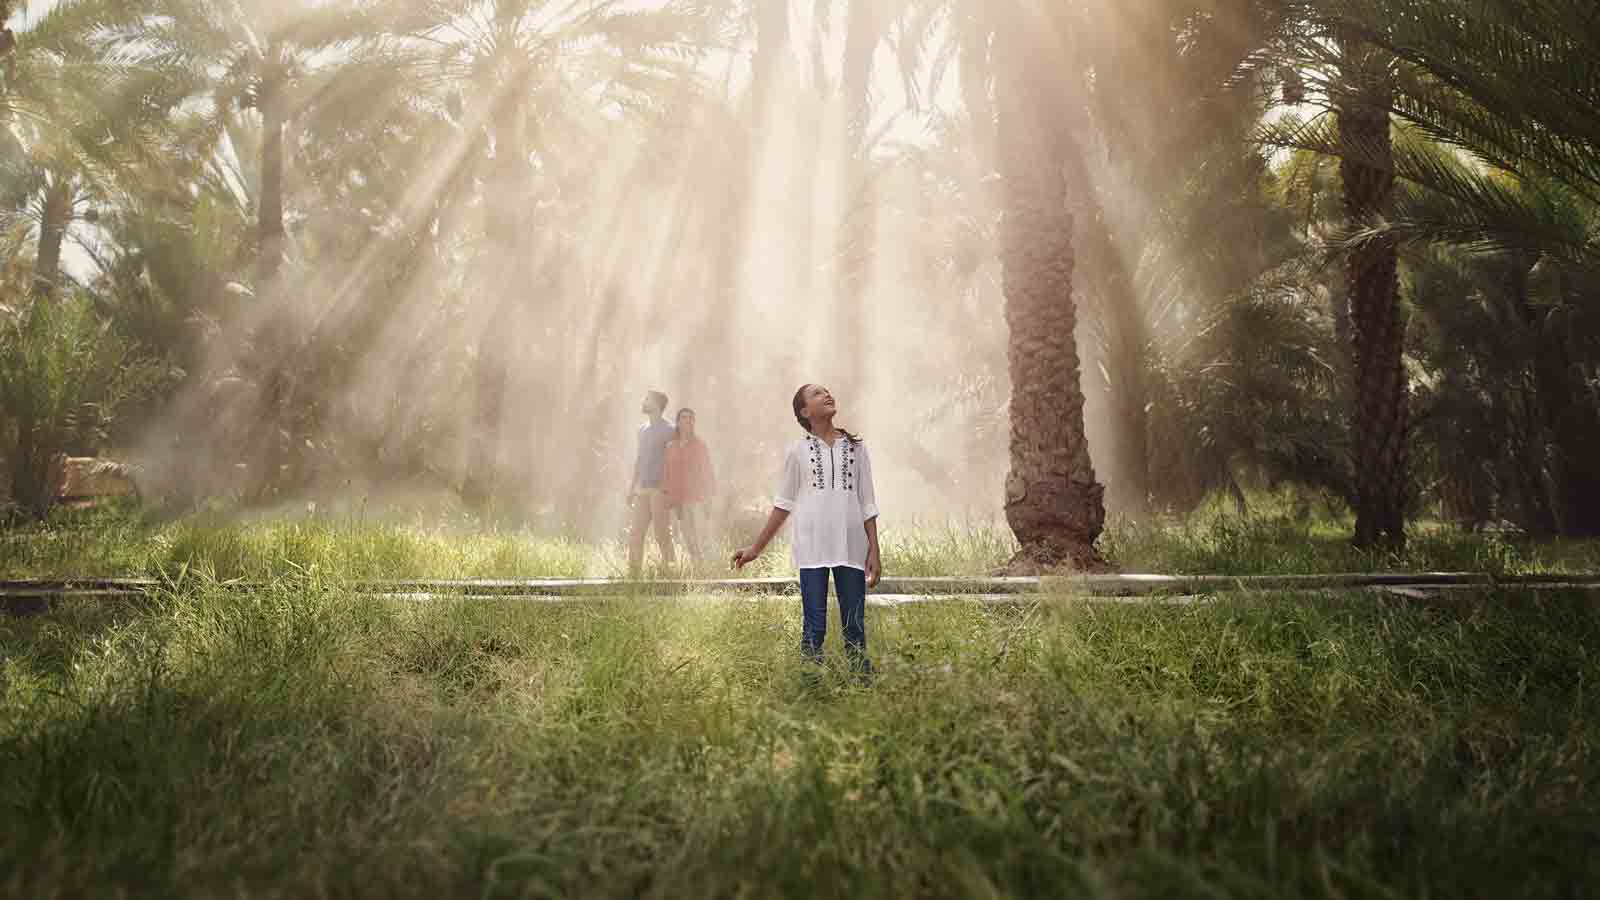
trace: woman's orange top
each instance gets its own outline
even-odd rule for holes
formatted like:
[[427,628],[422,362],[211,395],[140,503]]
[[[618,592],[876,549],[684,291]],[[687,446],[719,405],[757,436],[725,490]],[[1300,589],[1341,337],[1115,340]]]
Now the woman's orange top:
[[714,491],[714,478],[708,449],[704,441],[696,437],[686,441],[675,440],[666,446],[664,462],[665,470],[663,488],[671,506],[698,503],[710,498]]

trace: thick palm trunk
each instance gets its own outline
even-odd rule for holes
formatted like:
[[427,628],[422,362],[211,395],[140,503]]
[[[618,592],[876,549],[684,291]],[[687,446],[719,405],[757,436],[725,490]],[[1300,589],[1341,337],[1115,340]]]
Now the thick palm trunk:
[[[1350,301],[1354,380],[1353,440],[1356,495],[1355,544],[1362,547],[1402,548],[1409,490],[1408,447],[1409,392],[1402,361],[1406,325],[1399,302],[1396,246],[1390,241],[1371,241],[1350,254],[1346,264],[1346,282]],[[1392,150],[1389,111],[1391,94],[1384,60],[1379,52],[1359,44],[1345,43],[1345,76],[1351,92],[1341,99],[1338,114],[1345,212],[1352,225],[1379,220],[1389,213],[1393,193]]]
[[34,294],[39,297],[48,297],[55,293],[59,285],[62,254],[66,232],[71,218],[73,196],[70,180],[57,172],[47,189],[42,210],[40,232],[34,277]]
[[1093,545],[1104,524],[1103,487],[1096,482],[1086,442],[1079,361],[1075,341],[1073,226],[1061,160],[1071,149],[1052,92],[1058,89],[1060,72],[1043,50],[1050,43],[1042,24],[1012,16],[1000,30],[999,143],[1004,217],[999,235],[1009,339],[1011,467],[1006,486],[1006,516],[1021,546],[1013,570],[1066,565],[1082,569],[1103,566]]

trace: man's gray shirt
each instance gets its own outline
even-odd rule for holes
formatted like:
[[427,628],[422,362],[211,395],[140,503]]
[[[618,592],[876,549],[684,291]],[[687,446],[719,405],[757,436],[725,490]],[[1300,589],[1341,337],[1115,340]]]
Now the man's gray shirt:
[[640,428],[635,471],[635,486],[640,489],[661,488],[664,478],[664,456],[666,445],[676,437],[675,428],[660,417]]

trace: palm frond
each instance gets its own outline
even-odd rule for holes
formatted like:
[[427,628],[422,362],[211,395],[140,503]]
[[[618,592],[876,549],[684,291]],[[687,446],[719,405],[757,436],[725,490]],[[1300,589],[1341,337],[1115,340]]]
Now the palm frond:
[[1583,228],[1552,218],[1552,205],[1544,196],[1551,188],[1464,160],[1458,150],[1430,141],[1426,135],[1403,131],[1386,146],[1368,146],[1347,136],[1341,140],[1336,122],[1329,116],[1306,122],[1290,119],[1261,127],[1255,138],[1264,145],[1353,160],[1388,171],[1415,189],[1399,192],[1393,213],[1373,221],[1351,223],[1334,242],[1347,247],[1385,238],[1408,243],[1452,243],[1477,252],[1503,252],[1511,249],[1553,256],[1574,265],[1589,266],[1600,263],[1600,248]]

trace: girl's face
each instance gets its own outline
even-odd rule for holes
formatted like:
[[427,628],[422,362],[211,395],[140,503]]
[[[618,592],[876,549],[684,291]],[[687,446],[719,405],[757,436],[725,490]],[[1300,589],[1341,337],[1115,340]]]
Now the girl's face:
[[809,385],[805,392],[805,416],[814,422],[820,418],[831,418],[837,411],[836,402],[828,389],[820,385]]
[[695,435],[695,425],[696,421],[694,413],[682,413],[677,417],[676,424],[683,438],[693,438]]

